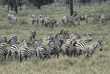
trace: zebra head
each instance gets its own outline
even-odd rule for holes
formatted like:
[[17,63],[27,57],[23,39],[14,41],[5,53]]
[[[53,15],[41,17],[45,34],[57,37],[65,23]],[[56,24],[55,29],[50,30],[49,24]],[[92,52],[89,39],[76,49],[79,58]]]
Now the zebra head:
[[66,35],[66,33],[65,29],[62,29],[60,33],[60,34],[65,35]]
[[102,51],[102,40],[100,41],[95,42],[93,46],[94,48],[99,47],[100,51]]
[[51,40],[53,37],[53,35],[51,34],[47,34],[46,39],[47,40]]
[[85,37],[87,37],[87,41],[91,41],[90,42],[92,41],[92,36],[91,38],[92,34],[89,34]]

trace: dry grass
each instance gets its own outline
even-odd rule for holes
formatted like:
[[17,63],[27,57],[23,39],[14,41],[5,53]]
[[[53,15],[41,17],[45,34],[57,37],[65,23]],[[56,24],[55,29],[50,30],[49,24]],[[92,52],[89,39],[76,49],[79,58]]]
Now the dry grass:
[[[79,57],[72,57],[62,56],[62,53],[60,53],[59,59],[58,59],[53,56],[50,57],[52,58],[44,61],[35,57],[30,60],[29,58],[26,62],[24,59],[22,63],[16,60],[12,61],[8,60],[8,59],[0,61],[0,74],[40,74],[110,74],[110,53],[110,47],[109,49],[110,43],[110,33],[109,35],[110,29],[110,22],[106,24],[97,23],[94,25],[92,21],[93,17],[101,15],[104,13],[109,14],[110,10],[109,11],[110,7],[109,8],[106,4],[105,6],[103,5],[99,7],[99,6],[94,5],[92,6],[87,6],[87,8],[86,8],[83,6],[80,8],[76,6],[74,6],[74,11],[77,11],[77,9],[79,10],[78,13],[82,14],[89,15],[89,12],[92,16],[94,16],[89,18],[89,24],[87,25],[85,25],[85,21],[82,21],[80,26],[77,25],[77,22],[75,22],[76,26],[75,28],[73,27],[69,27],[69,24],[64,26],[63,25],[61,21],[62,17],[65,15],[69,16],[69,9],[66,8],[68,7],[62,6],[58,7],[60,6],[53,8],[55,7],[51,7],[43,6],[47,8],[43,8],[40,10],[36,9],[35,12],[33,9],[27,10],[24,9],[19,12],[23,12],[22,13],[18,13],[17,17],[18,19],[18,23],[15,25],[12,24],[8,22],[7,18],[6,18],[8,13],[6,8],[0,8],[3,11],[0,11],[0,19],[3,21],[0,21],[0,36],[3,35],[4,35],[9,39],[12,33],[17,34],[18,39],[19,43],[22,39],[27,39],[28,41],[28,34],[31,29],[36,29],[37,34],[36,37],[36,38],[40,39],[44,39],[42,38],[49,33],[55,34],[60,32],[60,30],[65,28],[65,29],[69,31],[69,33],[75,32],[78,33],[92,34],[92,37],[93,41],[99,40],[103,40],[103,51],[99,51],[99,49],[96,50],[92,57],[86,59],[85,60],[83,55],[82,55]],[[32,25],[30,19],[30,14],[33,13],[35,13],[39,18],[40,13],[41,13],[44,12],[48,15],[57,19],[59,23],[58,27],[53,28],[49,28],[40,26]],[[20,19],[26,19],[24,20],[28,23],[21,25],[19,24],[25,21],[22,20],[21,22]],[[94,10],[94,11],[91,10],[95,9]]]

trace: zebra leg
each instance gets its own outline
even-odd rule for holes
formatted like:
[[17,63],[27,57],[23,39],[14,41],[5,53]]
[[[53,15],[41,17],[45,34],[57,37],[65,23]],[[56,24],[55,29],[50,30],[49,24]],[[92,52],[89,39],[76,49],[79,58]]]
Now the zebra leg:
[[72,51],[71,53],[71,58],[72,56]]
[[76,56],[76,52],[74,52],[74,58]]
[[13,53],[11,56],[12,62],[13,60]]
[[34,25],[34,22],[32,20],[32,25]]
[[86,58],[88,56],[88,52],[86,50],[84,58]]
[[57,52],[57,58],[59,58],[59,52]]
[[5,60],[6,58],[6,53],[4,56]]
[[91,58],[92,56],[92,55],[94,51],[91,52]]
[[27,59],[27,54],[25,57],[25,62]]
[[50,59],[50,54],[48,54],[48,58]]
[[10,55],[9,53],[8,56],[8,60],[10,56]]
[[78,25],[80,25],[80,19],[78,19]]
[[63,50],[63,55],[64,57],[65,53]]
[[86,16],[85,20],[87,26],[88,23],[88,18]]

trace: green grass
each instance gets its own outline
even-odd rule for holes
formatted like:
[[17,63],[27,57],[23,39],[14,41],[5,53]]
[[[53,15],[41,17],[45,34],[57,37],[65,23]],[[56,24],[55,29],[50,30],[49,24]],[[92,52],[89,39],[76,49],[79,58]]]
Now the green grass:
[[[69,27],[69,24],[65,26],[64,27],[61,21],[61,20],[64,15],[69,15],[70,13],[68,8],[64,6],[51,7],[45,6],[44,5],[40,10],[36,9],[25,10],[23,6],[23,10],[19,11],[20,13],[17,14],[18,21],[16,25],[12,24],[8,22],[7,17],[8,11],[7,13],[7,8],[0,8],[1,12],[0,10],[0,36],[4,35],[9,39],[11,35],[12,34],[16,34],[18,38],[18,42],[19,42],[23,39],[27,39],[28,41],[28,35],[30,30],[35,28],[37,33],[36,38],[40,39],[44,39],[42,38],[49,33],[56,34],[60,32],[60,30],[65,28],[65,29],[69,31],[70,35],[72,32],[88,34],[92,34],[92,37],[93,41],[99,40],[103,40],[103,51],[99,51],[99,49],[96,49],[95,53],[92,55],[94,56],[87,59],[84,59],[84,56],[82,55],[79,57],[67,57],[66,55],[64,58],[60,52],[59,60],[53,56],[52,55],[50,60],[45,60],[45,61],[38,59],[35,57],[30,60],[29,58],[26,62],[24,59],[22,63],[21,63],[18,61],[17,60],[11,61],[7,59],[2,61],[0,61],[0,74],[40,74],[110,74],[110,47],[109,49],[110,43],[110,26],[110,22],[106,24],[101,24],[101,22],[99,23],[93,24],[92,19],[96,16],[102,15],[103,13],[110,14],[110,7],[105,4],[105,5],[106,6],[102,5],[100,7],[95,5],[91,6],[87,6],[87,8],[84,7],[86,6],[82,6],[80,9],[78,6],[74,6],[74,11],[78,12],[77,11],[77,9],[79,10],[78,13],[81,14],[89,15],[89,12],[93,17],[88,18],[89,20],[87,25],[84,24],[86,24],[85,21],[82,21],[80,26],[77,25],[77,22],[75,22],[76,26],[75,28],[73,27]],[[55,18],[58,22],[58,27],[53,28],[49,28],[40,26],[32,25],[31,21],[30,20],[30,14],[34,13],[39,17],[41,12],[42,14],[43,12],[47,14],[47,16],[50,16]],[[45,8],[43,8],[43,7],[47,7]],[[26,24],[23,24],[24,23]]]

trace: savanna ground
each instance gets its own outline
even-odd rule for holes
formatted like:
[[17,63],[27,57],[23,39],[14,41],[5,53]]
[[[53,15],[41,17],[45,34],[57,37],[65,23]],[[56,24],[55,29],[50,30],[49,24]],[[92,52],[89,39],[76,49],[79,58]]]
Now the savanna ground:
[[[41,39],[49,33],[55,34],[60,32],[61,29],[65,29],[69,31],[70,35],[72,32],[88,34],[92,34],[92,40],[94,41],[99,40],[103,40],[103,51],[99,51],[99,49],[98,47],[92,57],[86,59],[85,60],[83,55],[82,55],[79,57],[69,57],[65,56],[63,57],[61,53],[58,59],[53,56],[50,57],[52,58],[44,61],[39,59],[38,59],[35,57],[30,60],[29,58],[26,62],[24,59],[22,63],[21,63],[18,61],[17,60],[11,61],[7,59],[0,62],[0,74],[40,74],[110,74],[110,47],[109,49],[110,41],[110,33],[109,35],[110,29],[110,22],[106,24],[101,24],[101,22],[99,23],[93,24],[92,20],[93,18],[93,17],[101,15],[105,13],[106,14],[110,14],[110,6],[107,5],[109,4],[102,4],[99,8],[98,4],[95,4],[91,6],[83,6],[79,8],[78,6],[74,6],[74,11],[76,11],[80,14],[90,15],[88,14],[90,13],[92,17],[87,18],[89,19],[87,26],[86,24],[85,26],[85,21],[81,22],[81,26],[77,25],[77,22],[75,22],[76,26],[75,28],[73,27],[69,27],[68,25],[64,26],[63,25],[61,21],[61,20],[64,15],[68,15],[70,14],[70,10],[65,6],[59,6],[55,7],[51,6],[52,7],[44,6],[40,10],[36,9],[25,10],[23,6],[23,10],[19,10],[19,13],[17,14],[18,20],[17,24],[15,25],[8,22],[7,17],[8,12],[6,7],[4,8],[1,7],[0,10],[0,36],[1,36],[5,35],[8,39],[8,41],[12,33],[13,34],[17,34],[18,40],[19,43],[22,39],[27,39],[28,41],[28,34],[31,29],[36,29],[37,34],[36,37],[36,38]],[[53,28],[49,28],[40,26],[32,25],[30,21],[30,14],[35,13],[38,18],[40,14],[44,12],[49,16],[53,17],[58,20],[58,27]]]

